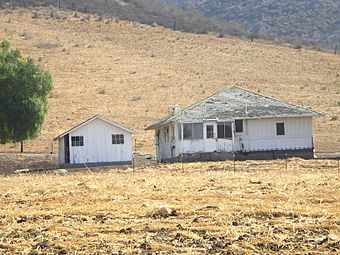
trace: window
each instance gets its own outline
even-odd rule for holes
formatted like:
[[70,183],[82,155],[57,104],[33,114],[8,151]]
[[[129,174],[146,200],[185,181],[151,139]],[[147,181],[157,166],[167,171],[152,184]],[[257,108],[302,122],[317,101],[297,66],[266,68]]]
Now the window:
[[181,124],[178,124],[178,130],[177,128],[178,132],[178,139],[181,140],[182,139],[182,135],[181,131],[182,133],[181,126],[182,128]]
[[211,139],[214,138],[214,126],[212,125],[207,125],[206,128],[206,133],[207,139]]
[[203,124],[201,123],[192,123],[188,124],[183,124],[183,139],[187,140],[194,139],[203,139]]
[[174,125],[171,127],[172,131],[171,140],[174,141],[175,139],[175,126]]
[[165,127],[164,130],[164,141],[167,142],[169,141],[169,127]]
[[231,123],[219,123],[217,127],[218,134],[218,138],[225,139],[232,139],[232,132]]
[[83,136],[72,136],[71,139],[71,143],[72,147],[75,147],[84,146],[84,141]]
[[192,124],[183,124],[183,139],[187,140],[188,139],[192,139]]
[[112,144],[124,144],[124,135],[122,134],[113,134],[112,137]]
[[278,136],[281,135],[285,135],[285,131],[284,124],[283,122],[279,123],[276,123],[276,132]]
[[193,139],[203,139],[203,124],[201,123],[194,123],[193,126]]
[[236,133],[242,133],[243,131],[243,120],[235,120],[235,129]]

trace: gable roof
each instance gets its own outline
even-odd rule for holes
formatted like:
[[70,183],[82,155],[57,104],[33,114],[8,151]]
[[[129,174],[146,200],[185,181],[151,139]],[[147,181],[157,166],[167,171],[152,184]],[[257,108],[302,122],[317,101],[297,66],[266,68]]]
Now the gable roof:
[[99,115],[94,115],[94,116],[84,121],[72,128],[66,131],[53,139],[56,140],[57,140],[72,132],[89,123],[96,119],[100,119],[105,122],[111,125],[115,126],[124,130],[130,133],[133,133],[133,131],[125,127],[120,124],[109,120]]
[[157,122],[146,128],[146,130],[154,129],[173,121],[182,123],[187,122],[200,122],[205,119],[218,119],[222,120],[231,119],[251,119],[262,118],[285,117],[303,117],[322,116],[323,114],[304,107],[280,101],[273,98],[261,95],[247,90],[237,86],[232,86],[232,87],[217,93],[194,104],[184,109],[180,113],[173,115],[169,115]]

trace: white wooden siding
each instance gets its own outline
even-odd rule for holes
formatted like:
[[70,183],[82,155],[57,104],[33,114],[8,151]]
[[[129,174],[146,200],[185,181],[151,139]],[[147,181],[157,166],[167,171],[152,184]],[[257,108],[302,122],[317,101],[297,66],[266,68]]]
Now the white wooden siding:
[[[70,164],[94,163],[117,162],[126,162],[132,160],[132,138],[130,133],[116,126],[114,126],[100,119],[96,119],[69,133],[70,153]],[[72,136],[84,136],[84,146],[77,146],[79,147],[72,146]],[[124,134],[124,144],[112,144],[112,134]]]
[[[246,127],[243,133],[238,134],[235,139],[235,148],[239,149],[243,143],[243,151],[259,151],[274,150],[307,149],[313,148],[312,119],[310,116],[305,118],[287,118],[265,119],[244,120],[244,126]],[[280,122],[284,122],[285,135],[278,136],[276,133],[276,123]]]

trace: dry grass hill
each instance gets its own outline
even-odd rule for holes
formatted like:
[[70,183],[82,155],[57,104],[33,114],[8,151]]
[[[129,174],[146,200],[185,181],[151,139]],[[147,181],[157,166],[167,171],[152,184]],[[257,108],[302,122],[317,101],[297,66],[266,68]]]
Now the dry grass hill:
[[[237,84],[251,90],[286,101],[312,107],[318,111],[324,112],[326,116],[315,121],[316,148],[321,151],[340,150],[340,56],[305,50],[300,50],[258,42],[254,43],[232,38],[218,38],[213,35],[194,35],[166,29],[122,21],[105,19],[100,21],[93,16],[42,8],[29,11],[21,9],[0,11],[0,39],[10,39],[16,47],[21,48],[24,54],[32,57],[52,73],[54,80],[54,89],[49,99],[50,109],[41,136],[36,140],[27,142],[25,151],[36,152],[51,152],[53,137],[94,114],[101,114],[136,130],[137,150],[144,152],[153,152],[153,133],[144,131],[145,126],[168,113],[169,106],[177,104],[185,106],[233,84]],[[18,145],[0,145],[0,151],[18,151]]]

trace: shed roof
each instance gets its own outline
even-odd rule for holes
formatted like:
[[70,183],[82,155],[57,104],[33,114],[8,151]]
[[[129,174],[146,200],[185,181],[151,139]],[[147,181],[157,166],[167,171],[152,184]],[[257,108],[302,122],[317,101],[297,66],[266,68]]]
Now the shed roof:
[[273,98],[261,95],[247,90],[237,86],[232,86],[227,89],[217,93],[194,104],[184,109],[180,113],[173,115],[169,115],[157,122],[146,128],[147,130],[154,129],[173,121],[181,123],[190,122],[200,122],[205,119],[218,119],[222,120],[231,119],[249,119],[262,118],[285,117],[301,117],[322,116],[323,114],[304,107],[280,101]]
[[72,132],[85,125],[91,122],[96,119],[100,119],[105,122],[111,125],[115,126],[124,130],[130,133],[133,133],[133,131],[125,127],[120,124],[109,120],[99,115],[94,115],[94,116],[80,123],[74,127],[66,131],[53,139],[56,140],[57,140]]

